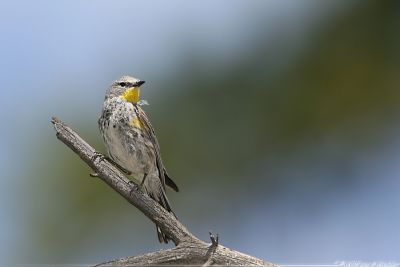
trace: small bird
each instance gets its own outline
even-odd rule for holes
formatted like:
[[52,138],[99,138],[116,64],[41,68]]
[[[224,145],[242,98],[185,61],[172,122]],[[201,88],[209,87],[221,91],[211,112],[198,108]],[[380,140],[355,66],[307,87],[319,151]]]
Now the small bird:
[[[105,144],[109,157],[117,167],[137,180],[144,192],[157,202],[169,212],[175,216],[172,210],[166,194],[166,184],[178,193],[178,187],[168,174],[163,164],[161,157],[160,148],[153,128],[147,116],[141,107],[148,102],[139,99],[140,93],[140,87],[146,82],[129,76],[122,76],[109,87],[106,92],[101,115],[98,121],[99,128]],[[156,225],[158,238],[161,243],[167,243],[171,239]]]

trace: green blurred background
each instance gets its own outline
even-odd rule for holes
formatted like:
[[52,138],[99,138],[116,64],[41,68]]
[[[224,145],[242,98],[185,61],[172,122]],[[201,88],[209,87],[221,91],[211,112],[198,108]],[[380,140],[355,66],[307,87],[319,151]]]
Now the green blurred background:
[[105,91],[109,84],[124,73],[147,81],[141,95],[151,104],[145,108],[156,129],[166,167],[180,187],[181,193],[168,192],[173,207],[181,221],[196,235],[207,241],[209,229],[219,234],[222,245],[280,264],[331,263],[340,260],[399,260],[400,189],[400,138],[399,108],[400,98],[400,1],[347,1],[287,0],[254,1],[1,1],[0,6],[0,75],[2,87],[1,108],[1,188],[0,255],[7,263],[64,264],[90,264],[169,247],[158,244],[154,226],[148,219],[99,180],[89,177],[90,168],[57,139],[49,119],[57,115],[100,151],[105,151],[96,125]]

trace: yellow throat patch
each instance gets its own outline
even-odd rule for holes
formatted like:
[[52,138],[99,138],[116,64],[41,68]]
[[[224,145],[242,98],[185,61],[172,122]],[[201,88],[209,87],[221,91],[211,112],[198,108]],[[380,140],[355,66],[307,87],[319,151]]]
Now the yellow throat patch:
[[138,87],[131,87],[125,91],[121,97],[125,100],[134,104],[136,104],[139,100],[140,92],[140,88]]

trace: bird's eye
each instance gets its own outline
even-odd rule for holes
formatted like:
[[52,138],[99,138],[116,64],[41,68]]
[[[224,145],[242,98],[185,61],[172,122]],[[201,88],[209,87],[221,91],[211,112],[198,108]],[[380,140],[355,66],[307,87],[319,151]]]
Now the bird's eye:
[[120,82],[119,85],[123,87],[126,87],[127,85],[127,83],[125,82]]

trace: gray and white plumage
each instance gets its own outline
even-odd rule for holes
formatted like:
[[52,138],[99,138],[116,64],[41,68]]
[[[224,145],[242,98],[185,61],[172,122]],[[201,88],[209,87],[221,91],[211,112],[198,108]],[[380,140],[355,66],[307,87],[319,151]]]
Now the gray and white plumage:
[[[125,92],[131,88],[138,89],[144,82],[129,76],[122,76],[107,89],[104,101],[101,115],[98,121],[100,130],[102,136],[110,158],[119,165],[130,172],[133,176],[140,184],[145,176],[143,187],[144,191],[167,210],[173,214],[172,210],[165,191],[167,185],[178,192],[180,190],[168,175],[162,162],[159,145],[153,128],[145,113],[138,103],[127,101],[123,96]],[[157,232],[159,241],[167,243],[169,239],[157,225]]]

